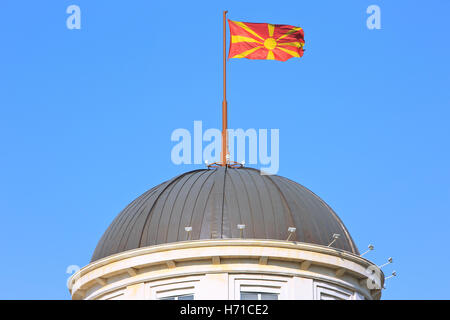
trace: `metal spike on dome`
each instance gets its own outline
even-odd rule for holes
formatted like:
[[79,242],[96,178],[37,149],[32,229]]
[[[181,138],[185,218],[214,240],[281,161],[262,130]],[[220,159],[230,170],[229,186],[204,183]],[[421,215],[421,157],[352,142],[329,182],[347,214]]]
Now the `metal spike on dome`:
[[187,240],[190,240],[190,233],[191,235],[192,228],[191,226],[187,226],[184,228],[187,233]]
[[373,250],[374,250],[374,246],[371,244],[369,244],[368,249],[368,250],[361,254],[360,255],[361,257],[368,253],[369,252]]
[[397,276],[397,274],[395,270],[391,273],[392,274],[384,279],[386,280]]
[[393,264],[393,258],[391,257],[389,257],[387,262],[377,267],[381,268],[380,269],[386,266],[387,265],[391,264],[392,262]]
[[238,224],[237,227],[240,231],[240,238],[243,238],[243,230],[245,229],[246,225],[244,224]]
[[328,245],[329,248],[338,238],[339,240],[340,234],[334,233],[332,237],[333,238],[332,240]]
[[289,227],[288,230],[289,235],[287,239],[285,240],[288,241],[289,241],[291,237],[295,232],[296,231],[296,227]]

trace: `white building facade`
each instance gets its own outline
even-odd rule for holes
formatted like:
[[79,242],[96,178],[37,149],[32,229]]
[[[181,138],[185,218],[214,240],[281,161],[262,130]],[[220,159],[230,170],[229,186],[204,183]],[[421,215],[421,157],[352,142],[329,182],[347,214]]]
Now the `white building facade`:
[[70,288],[73,299],[105,300],[124,299],[139,299],[154,300],[158,299],[211,300],[219,299],[227,300],[346,300],[379,299],[383,276],[382,272],[368,260],[353,254],[325,246],[276,240],[257,240],[231,239],[229,240],[204,240],[188,241],[136,249],[110,256],[90,264],[72,276],[70,283]]

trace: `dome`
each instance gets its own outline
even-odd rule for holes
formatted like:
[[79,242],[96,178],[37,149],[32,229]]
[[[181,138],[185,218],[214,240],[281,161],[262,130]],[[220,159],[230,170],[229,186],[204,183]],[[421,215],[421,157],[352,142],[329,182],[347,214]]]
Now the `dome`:
[[[277,175],[261,175],[261,171],[251,168],[229,168],[221,167],[216,169],[205,169],[186,172],[149,190],[130,203],[114,220],[102,236],[93,254],[91,262],[128,250],[161,244],[190,240],[240,238],[240,231],[237,227],[238,223],[246,225],[242,237],[246,239],[263,239],[286,240],[288,236],[288,227],[296,227],[296,232],[289,240],[328,246],[334,233],[340,234],[340,238],[332,244],[334,248],[340,249],[359,255],[358,250],[345,226],[335,212],[320,198],[308,189],[293,181]],[[192,230],[189,235],[185,230],[185,226],[191,226]]]

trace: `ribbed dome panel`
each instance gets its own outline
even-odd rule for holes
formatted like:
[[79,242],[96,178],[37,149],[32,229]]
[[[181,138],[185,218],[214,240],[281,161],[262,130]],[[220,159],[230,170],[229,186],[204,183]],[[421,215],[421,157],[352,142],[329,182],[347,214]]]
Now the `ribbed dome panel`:
[[225,238],[240,238],[240,232],[237,228],[237,224],[246,224],[242,237],[249,239],[271,239],[286,240],[288,234],[287,229],[292,226],[297,228],[295,235],[291,240],[327,246],[335,232],[342,236],[334,243],[333,247],[359,254],[349,233],[335,212],[322,200],[308,189],[286,178],[274,175],[261,175],[259,170],[248,168],[231,169],[220,168],[211,170],[198,170],[187,172],[155,187],[143,194],[132,202],[115,218],[98,243],[91,261],[97,260],[110,255],[136,248],[187,240],[186,226],[192,226],[190,240]]

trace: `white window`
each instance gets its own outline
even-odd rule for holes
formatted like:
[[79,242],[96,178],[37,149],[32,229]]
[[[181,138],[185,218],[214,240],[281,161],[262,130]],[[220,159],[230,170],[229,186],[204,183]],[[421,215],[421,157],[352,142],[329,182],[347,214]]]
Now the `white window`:
[[287,293],[290,291],[286,289],[287,285],[292,278],[290,277],[271,275],[253,274],[230,274],[229,279],[229,300],[283,300],[288,299]]
[[179,277],[175,278],[163,279],[146,283],[146,299],[153,300],[195,300],[196,288],[201,277],[202,276],[189,276],[187,277]]
[[240,300],[278,300],[278,295],[277,293],[257,292],[240,291]]
[[322,282],[317,282],[317,280],[314,284],[315,288],[315,299],[320,300],[351,300],[353,296],[353,292],[349,291],[349,290],[335,284]]
[[194,295],[180,295],[178,296],[170,296],[162,298],[159,299],[161,300],[194,300]]

